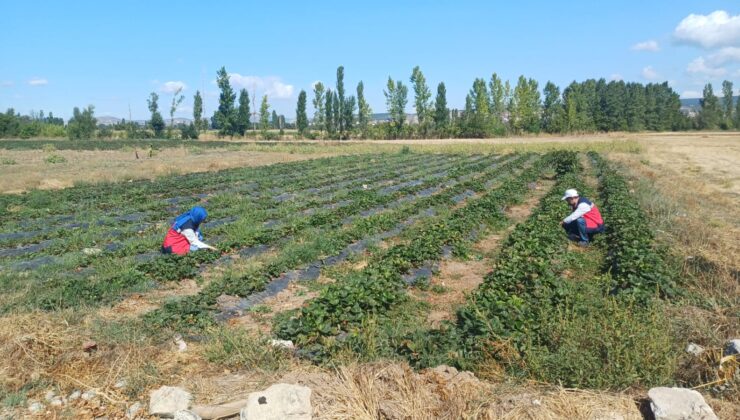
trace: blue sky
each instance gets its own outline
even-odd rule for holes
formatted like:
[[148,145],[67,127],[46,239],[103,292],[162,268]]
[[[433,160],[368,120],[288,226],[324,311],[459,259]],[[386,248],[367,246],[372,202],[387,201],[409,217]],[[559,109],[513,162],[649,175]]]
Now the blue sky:
[[258,96],[267,93],[272,107],[289,118],[294,117],[296,99],[301,88],[309,93],[317,79],[333,87],[337,65],[345,65],[345,89],[353,93],[358,80],[364,80],[366,95],[374,112],[385,112],[383,89],[388,76],[408,82],[413,67],[419,64],[433,92],[440,80],[446,83],[450,107],[461,107],[475,77],[489,78],[494,71],[514,83],[520,74],[539,80],[541,88],[548,79],[563,87],[573,80],[600,78],[645,82],[668,82],[684,97],[700,95],[704,83],[712,82],[718,93],[722,79],[733,80],[740,89],[740,2],[735,0],[675,1],[666,0],[605,2],[583,1],[380,1],[368,2],[310,1],[168,2],[152,0],[119,2],[69,1],[3,2],[0,14],[0,110],[12,107],[22,113],[41,110],[68,118],[74,106],[96,105],[96,116],[109,115],[128,118],[129,106],[134,119],[148,118],[146,100],[150,91],[159,92],[161,108],[168,110],[174,86],[185,85],[186,100],[176,115],[190,118],[194,91],[205,90],[206,112],[210,117],[217,103],[216,70],[225,65],[236,87],[254,88]]

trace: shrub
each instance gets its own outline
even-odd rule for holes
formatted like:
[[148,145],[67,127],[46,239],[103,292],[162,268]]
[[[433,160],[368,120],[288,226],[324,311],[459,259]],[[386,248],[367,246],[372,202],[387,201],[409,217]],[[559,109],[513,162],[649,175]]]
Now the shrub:
[[3,165],[14,165],[18,163],[14,160],[14,159],[6,157],[2,157],[1,159],[0,157],[0,164]]
[[538,337],[532,336],[524,354],[529,375],[538,379],[553,383],[558,382],[568,387],[579,387],[621,389],[632,386],[647,386],[671,383],[676,365],[676,355],[681,353],[680,349],[674,348],[673,333],[662,309],[656,305],[647,307],[631,298],[624,298],[601,295],[606,286],[596,283],[580,283],[569,292],[571,299],[569,304],[556,307],[543,307],[539,318],[542,322]]
[[68,161],[63,156],[55,154],[51,154],[45,158],[45,162],[52,164],[65,163]]

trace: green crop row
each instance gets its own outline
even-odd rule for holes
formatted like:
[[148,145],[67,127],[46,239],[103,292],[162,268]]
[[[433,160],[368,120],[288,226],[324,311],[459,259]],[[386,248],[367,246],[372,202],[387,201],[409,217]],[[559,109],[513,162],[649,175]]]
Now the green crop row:
[[490,168],[482,173],[476,178],[463,182],[434,195],[406,203],[400,207],[357,220],[352,225],[317,235],[311,230],[308,240],[298,248],[284,247],[280,255],[260,268],[241,276],[227,276],[208,285],[199,295],[169,303],[149,316],[149,320],[159,325],[180,328],[197,327],[211,322],[211,314],[217,297],[223,294],[245,297],[262,290],[269,281],[282,273],[313,261],[323,256],[336,254],[351,243],[388,230],[398,225],[399,221],[418,213],[420,209],[433,208],[448,208],[452,203],[452,198],[467,189],[480,190],[484,189],[483,180],[490,176],[500,173],[505,174],[523,165],[531,156],[522,156],[496,168]]
[[505,219],[502,208],[527,192],[527,184],[537,179],[548,165],[544,164],[550,158],[545,158],[518,175],[504,182],[497,188],[453,211],[445,218],[437,219],[417,230],[410,241],[396,245],[372,259],[368,266],[329,286],[316,298],[303,308],[297,316],[280,320],[274,330],[280,338],[293,340],[311,357],[321,359],[329,355],[339,336],[346,340],[358,335],[364,321],[371,315],[384,313],[405,299],[403,275],[413,268],[418,267],[426,262],[438,260],[444,246],[454,246],[469,240],[471,232],[483,225],[490,225]]
[[674,276],[666,265],[662,251],[656,249],[655,241],[648,217],[630,192],[630,188],[625,179],[604,159],[592,151],[589,155],[595,163],[599,177],[601,194],[604,200],[604,209],[609,218],[607,233],[609,248],[607,263],[612,275],[614,291],[633,295],[638,299],[644,301],[656,296],[665,297],[674,296],[677,292]]
[[[567,386],[617,389],[670,382],[675,365],[672,332],[659,305],[646,305],[631,294],[611,294],[611,272],[601,270],[603,247],[612,248],[611,237],[598,235],[591,248],[586,250],[570,247],[559,222],[567,211],[561,199],[562,190],[575,187],[588,197],[592,192],[579,174],[583,171],[575,154],[561,154],[558,182],[526,221],[518,225],[503,244],[493,269],[463,307],[458,308],[456,324],[444,324],[440,329],[414,331],[395,349],[415,366],[424,367],[445,363],[464,369],[488,373],[506,370],[509,374]],[[616,216],[606,205],[603,214],[608,230]],[[594,198],[600,207],[604,199]]]
[[[159,257],[152,261],[124,269],[112,271],[113,276],[107,279],[98,275],[84,279],[73,276],[58,276],[37,285],[43,289],[31,294],[35,297],[34,306],[51,309],[82,304],[101,304],[117,298],[121,291],[128,289],[134,290],[142,285],[148,284],[153,280],[172,280],[192,276],[199,266],[218,258],[218,254],[205,252],[184,257],[174,256]],[[287,235],[306,231],[307,239],[323,237],[316,234],[318,229],[323,226],[337,227],[337,221],[344,215],[357,213],[359,209],[389,202],[430,185],[426,183],[421,185],[401,190],[383,197],[372,191],[363,191],[364,201],[359,201],[353,206],[349,206],[333,211],[333,217],[304,217],[303,225],[291,224],[277,230],[259,230],[250,238],[251,242],[244,246],[260,243],[272,243]],[[460,175],[477,171],[492,163],[485,159],[477,163],[463,166],[451,172]],[[270,268],[270,273],[279,272],[294,256]],[[322,251],[331,244],[331,240],[309,249],[315,252]],[[298,252],[298,256],[309,256],[313,253]],[[83,300],[73,298],[75,294],[87,297]],[[229,281],[233,284],[241,284],[245,281]],[[69,299],[61,299],[60,296],[72,297]],[[435,182],[444,183],[444,178]],[[90,288],[89,292],[83,291]]]
[[563,214],[562,191],[567,188],[576,188],[583,192],[585,186],[573,172],[579,169],[576,153],[562,152],[557,160],[559,170],[558,181],[552,189],[541,201],[539,206],[530,216],[527,221],[518,225],[505,241],[493,271],[486,276],[484,281],[472,295],[468,304],[457,311],[458,320],[457,327],[467,349],[474,352],[484,337],[508,337],[521,352],[529,336],[536,333],[539,325],[538,315],[541,307],[556,305],[566,297],[557,268],[551,261],[567,249],[567,241],[559,224]]

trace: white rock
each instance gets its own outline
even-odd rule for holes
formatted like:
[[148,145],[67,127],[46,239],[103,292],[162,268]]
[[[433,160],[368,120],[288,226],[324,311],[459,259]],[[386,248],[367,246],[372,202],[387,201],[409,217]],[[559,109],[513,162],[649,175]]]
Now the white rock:
[[177,387],[162,386],[159,390],[152,391],[150,395],[149,410],[149,415],[156,415],[162,417],[172,417],[177,410],[187,410],[190,406],[192,399],[192,395],[188,392],[181,388]]
[[63,404],[64,403],[61,397],[58,396],[53,398],[49,401],[50,406],[57,407],[61,407]]
[[263,391],[249,394],[246,407],[241,410],[240,415],[240,420],[310,420],[312,415],[311,400],[311,389],[300,385],[280,384],[276,384]]
[[130,406],[127,410],[126,412],[126,416],[127,418],[132,419],[136,417],[136,416],[142,408],[142,404],[140,402],[136,402]]
[[651,401],[651,409],[656,420],[716,420],[718,419],[712,409],[708,406],[700,393],[694,390],[683,388],[656,387],[649,390],[648,395]]
[[38,414],[44,411],[44,405],[39,402],[34,401],[29,404],[29,411],[33,414]]
[[704,353],[705,349],[701,346],[697,344],[693,343],[689,343],[686,348],[685,350],[686,352],[695,356],[698,356]]
[[80,398],[81,397],[81,393],[79,390],[75,390],[67,397],[68,401],[74,401]]
[[122,379],[120,380],[115,383],[114,388],[119,389],[126,387],[127,383],[126,379]]
[[740,354],[740,339],[733,339],[728,342],[725,347],[724,352],[724,356],[734,355],[736,354]]
[[97,396],[97,392],[94,390],[88,390],[81,394],[81,398],[84,400],[88,401],[93,399]]
[[47,391],[45,395],[45,399],[47,402],[51,402],[56,396],[55,392],[51,390],[49,391]]
[[83,250],[83,254],[90,256],[97,255],[102,253],[102,250],[98,248],[84,248]]
[[202,420],[202,418],[197,414],[191,411],[187,410],[179,410],[174,413],[174,420]]
[[272,339],[270,342],[271,346],[283,348],[290,350],[294,350],[295,348],[294,343],[290,340],[282,340]]
[[187,350],[187,343],[185,342],[180,334],[175,334],[174,338],[173,336],[173,341],[174,341],[178,348],[178,352],[183,352]]

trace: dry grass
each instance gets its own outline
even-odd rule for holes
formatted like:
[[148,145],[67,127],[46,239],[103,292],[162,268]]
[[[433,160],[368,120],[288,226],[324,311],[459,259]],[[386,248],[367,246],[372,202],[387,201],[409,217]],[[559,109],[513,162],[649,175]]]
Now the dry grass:
[[[66,188],[80,182],[90,182],[123,181],[131,179],[153,179],[159,176],[196,172],[205,172],[237,167],[270,165],[274,163],[295,161],[331,155],[331,153],[293,154],[286,152],[257,151],[221,149],[198,149],[179,147],[181,148],[165,148],[149,157],[148,149],[103,151],[97,150],[84,151],[66,150],[53,151],[53,154],[64,156],[66,163],[49,164],[45,160],[50,153],[40,150],[18,150],[2,151],[2,156],[14,159],[18,163],[14,165],[0,165],[0,176],[3,180],[0,193],[16,193],[33,189],[55,189]],[[138,151],[139,159],[135,158]]]
[[[740,196],[736,193],[734,184],[716,185],[717,176],[733,179],[740,177],[740,165],[727,166],[721,155],[740,161],[740,148],[725,137],[702,139],[690,139],[691,144],[681,143],[690,140],[670,139],[679,143],[672,144],[663,154],[658,143],[647,146],[645,155],[611,154],[610,158],[620,161],[629,175],[637,198],[654,221],[660,239],[682,258],[681,271],[691,281],[685,285],[700,302],[701,308],[678,308],[674,311],[689,339],[697,340],[704,345],[720,345],[722,340],[740,335],[740,280],[738,276],[740,272]],[[687,166],[705,166],[702,172],[686,171]],[[712,155],[717,156],[717,169],[708,167]]]
[[609,418],[642,419],[634,399],[627,395],[571,390],[553,387],[530,386],[526,387],[482,382],[469,373],[441,367],[416,373],[404,364],[381,363],[365,365],[351,365],[339,367],[314,394],[314,414],[316,418],[329,420],[340,419],[473,419],[586,419]]

